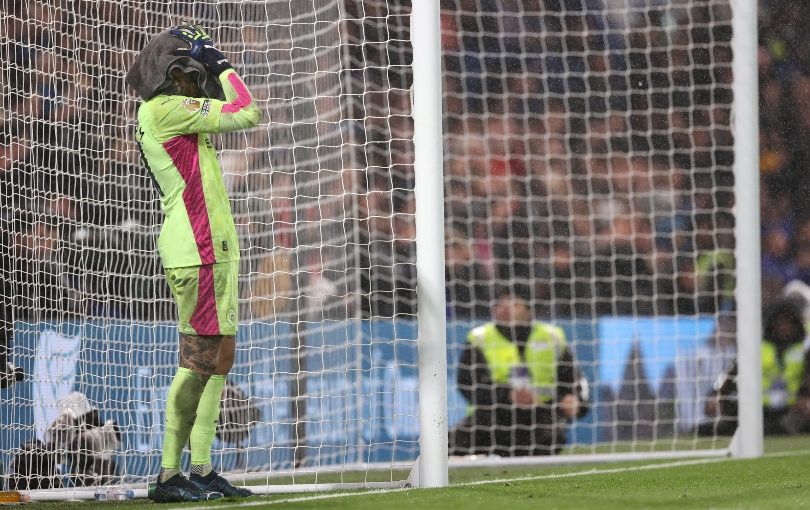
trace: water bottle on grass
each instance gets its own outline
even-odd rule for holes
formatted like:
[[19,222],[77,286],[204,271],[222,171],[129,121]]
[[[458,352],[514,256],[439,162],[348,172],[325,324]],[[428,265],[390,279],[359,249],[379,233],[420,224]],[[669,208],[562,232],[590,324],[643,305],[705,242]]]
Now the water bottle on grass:
[[96,488],[95,493],[94,493],[96,501],[122,501],[135,498],[132,490],[117,486],[101,486]]

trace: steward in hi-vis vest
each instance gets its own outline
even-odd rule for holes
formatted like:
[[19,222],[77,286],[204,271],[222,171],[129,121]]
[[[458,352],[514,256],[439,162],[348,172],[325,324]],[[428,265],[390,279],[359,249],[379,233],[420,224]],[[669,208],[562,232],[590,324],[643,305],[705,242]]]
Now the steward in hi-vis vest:
[[[781,299],[768,306],[765,312],[764,335],[761,346],[762,377],[763,430],[766,435],[794,434],[810,432],[810,379],[808,346],[810,340],[807,336],[800,304],[790,299]],[[737,393],[737,365],[736,361],[727,373],[722,375],[715,384],[715,393],[707,404],[707,414],[715,418],[711,428],[700,432],[707,435],[724,434],[733,434],[737,426],[738,400],[745,397]]]
[[797,433],[810,431],[810,390],[806,366],[807,362],[807,350],[805,344],[807,333],[800,304],[788,298],[771,304],[766,311],[762,343],[761,347],[762,373],[763,425],[765,434]]
[[805,369],[805,352],[804,345],[800,342],[789,346],[780,353],[778,348],[766,338],[762,342],[761,348],[762,352],[762,368],[763,406],[767,408],[782,409],[794,405],[797,400]]
[[585,415],[589,398],[587,381],[581,377],[562,329],[550,324],[532,321],[528,302],[509,292],[499,297],[494,308],[494,321],[472,329],[467,336],[467,344],[460,358],[457,380],[459,389],[469,405],[468,417],[450,432],[450,451],[452,455],[495,454],[503,456],[546,455],[557,453],[566,443],[567,420]]

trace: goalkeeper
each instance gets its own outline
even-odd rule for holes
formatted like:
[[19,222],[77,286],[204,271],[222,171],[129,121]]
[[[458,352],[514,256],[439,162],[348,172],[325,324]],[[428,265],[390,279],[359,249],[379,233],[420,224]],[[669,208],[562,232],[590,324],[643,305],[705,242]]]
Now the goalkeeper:
[[[144,100],[139,109],[136,136],[146,166],[160,196],[165,217],[158,245],[168,283],[176,300],[179,316],[179,366],[168,392],[161,468],[156,485],[150,486],[149,497],[158,502],[198,501],[223,497],[246,497],[252,494],[248,489],[234,487],[211,468],[211,452],[226,375],[233,364],[238,320],[237,313],[239,244],[219,163],[208,134],[246,129],[257,126],[261,114],[247,88],[222,53],[214,47],[211,38],[197,26],[183,25],[165,31],[153,38],[141,52],[127,75],[127,81]],[[181,456],[187,441],[191,449],[191,475],[187,479],[180,471]]]

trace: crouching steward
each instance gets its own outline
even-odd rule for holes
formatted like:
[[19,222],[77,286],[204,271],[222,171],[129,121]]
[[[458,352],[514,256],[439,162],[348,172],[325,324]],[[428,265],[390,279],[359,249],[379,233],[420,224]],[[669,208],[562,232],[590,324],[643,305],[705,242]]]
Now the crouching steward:
[[467,335],[467,343],[460,359],[457,380],[459,390],[468,403],[468,416],[450,432],[449,447],[451,455],[493,454],[503,456],[549,455],[558,453],[566,443],[566,433],[569,421],[588,412],[589,391],[587,382],[580,374],[562,328],[533,320],[527,301],[512,291],[502,291],[493,309],[494,321],[475,328]]

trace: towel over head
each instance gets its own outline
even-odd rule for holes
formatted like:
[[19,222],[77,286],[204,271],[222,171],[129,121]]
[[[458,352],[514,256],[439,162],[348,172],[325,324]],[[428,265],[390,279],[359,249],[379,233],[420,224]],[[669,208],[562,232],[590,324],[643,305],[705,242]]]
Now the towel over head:
[[168,28],[151,39],[137,56],[126,77],[126,82],[140,95],[143,100],[148,100],[165,90],[171,81],[170,74],[171,70],[178,69],[191,77],[207,97],[224,100],[224,93],[217,77],[211,76],[202,64],[187,56],[178,56],[174,54],[176,50],[189,48],[187,43],[171,35]]

